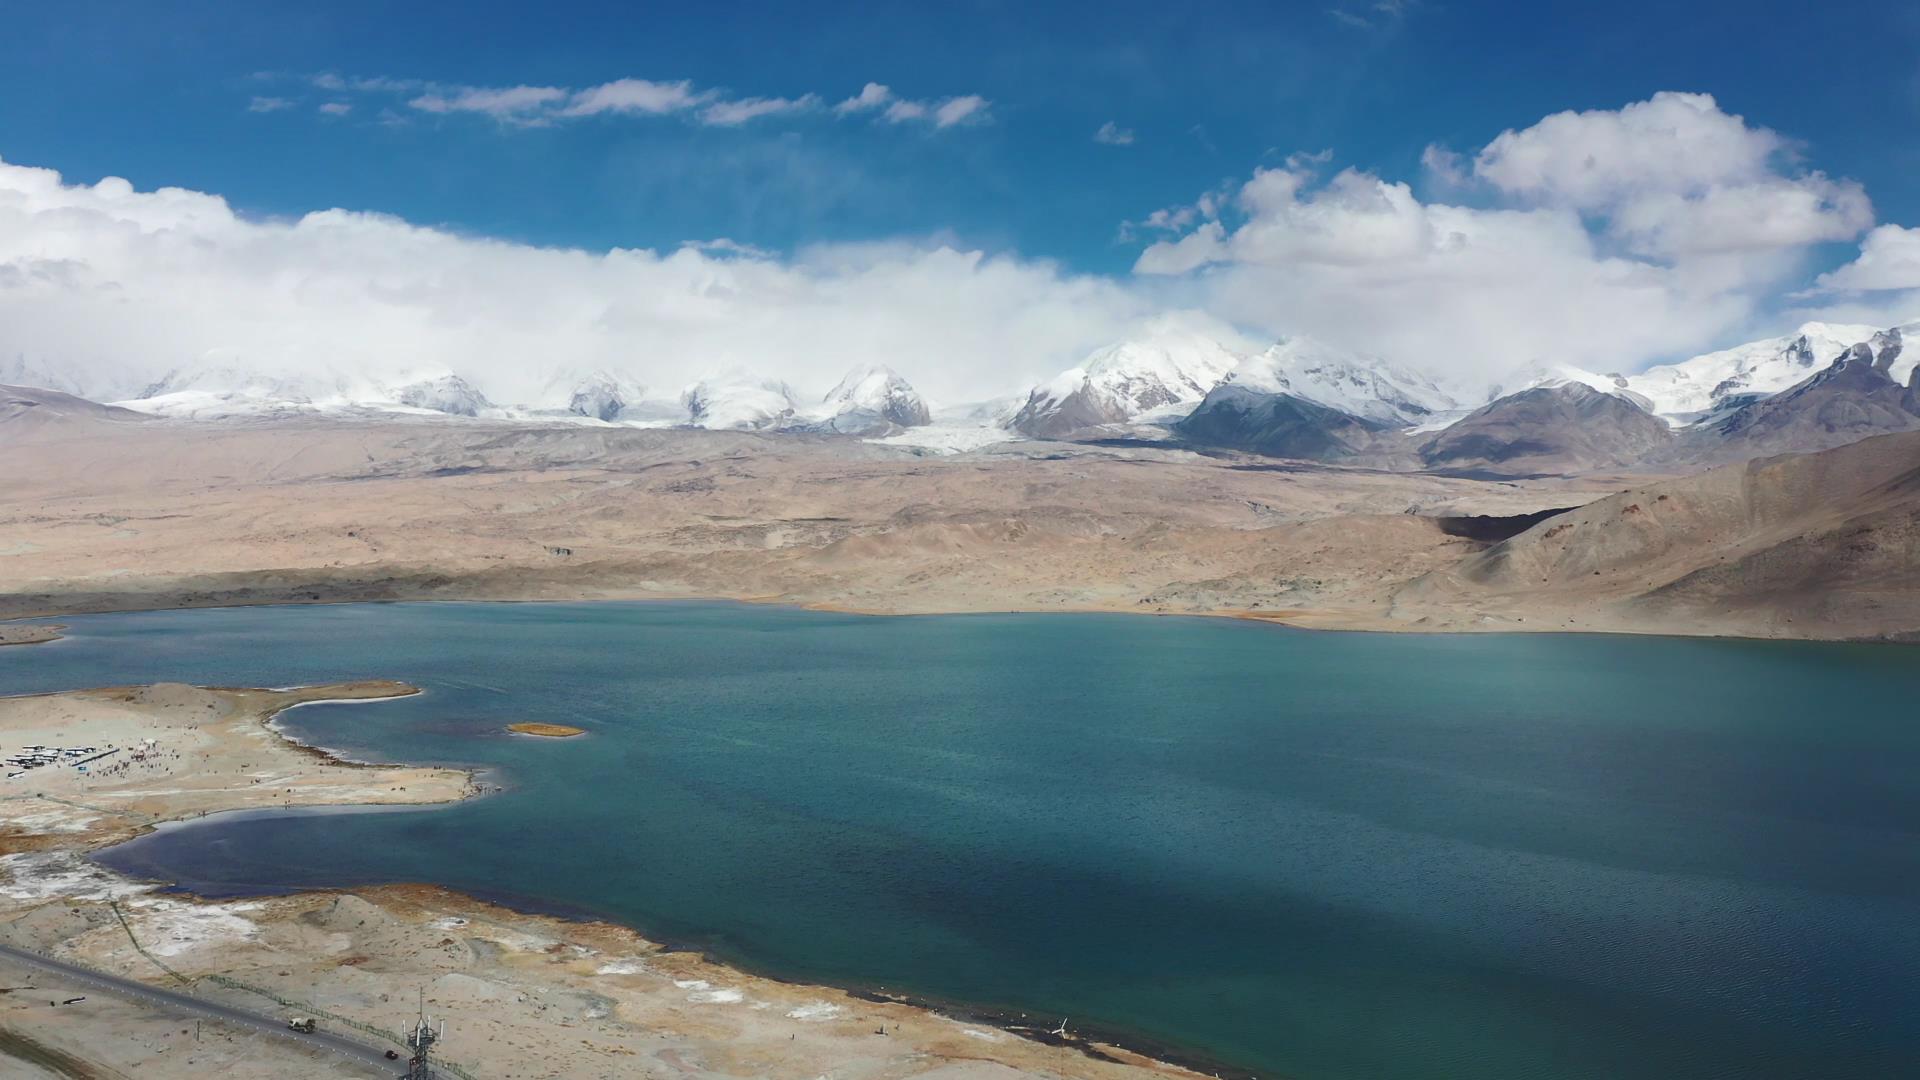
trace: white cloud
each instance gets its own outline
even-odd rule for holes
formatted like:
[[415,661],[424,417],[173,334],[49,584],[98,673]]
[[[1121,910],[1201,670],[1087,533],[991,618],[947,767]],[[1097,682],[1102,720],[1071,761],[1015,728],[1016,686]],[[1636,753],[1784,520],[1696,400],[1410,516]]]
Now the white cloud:
[[1460,188],[1468,184],[1471,178],[1466,163],[1460,154],[1438,144],[1429,144],[1422,152],[1421,161],[1422,167],[1433,181],[1447,188]]
[[1749,182],[1771,175],[1773,162],[1787,147],[1787,141],[1770,129],[1749,127],[1741,117],[1722,112],[1711,94],[1664,92],[1617,110],[1568,111],[1550,115],[1524,130],[1506,130],[1482,149],[1475,159],[1474,172],[1504,192],[1587,209],[1607,208],[1637,194],[1698,192],[1724,184]]
[[834,108],[835,112],[841,115],[878,110],[894,99],[890,87],[869,81],[858,94],[836,104]]
[[[762,117],[811,113],[826,107],[822,95],[733,97],[717,89],[696,87],[690,80],[660,81],[628,77],[584,88],[524,85],[501,87],[453,86],[386,77],[344,77],[334,72],[303,77],[303,82],[329,93],[348,92],[383,96],[421,112],[443,115],[464,113],[482,115],[512,126],[546,126],[562,120],[607,115],[636,116],[683,115],[699,124],[733,128]],[[921,100],[900,98],[886,85],[869,82],[857,94],[834,105],[831,111],[841,116],[872,112],[889,122],[924,121],[939,129],[986,120],[991,103],[978,94]],[[283,98],[254,98],[255,112],[286,107],[293,102]]]
[[857,362],[891,364],[935,397],[956,401],[1008,391],[1061,369],[1156,311],[1149,289],[1096,276],[1072,275],[1047,262],[981,253],[931,241],[823,246],[783,258],[725,240],[665,251],[546,248],[455,234],[376,214],[327,209],[292,220],[254,220],[216,196],[172,187],[143,193],[116,177],[91,185],[65,183],[55,172],[0,163],[0,355],[67,374],[95,395],[124,397],[172,368],[224,361],[273,375],[296,373],[320,380],[381,380],[437,367],[458,371],[499,401],[528,401],[559,371],[609,367],[670,395],[701,374],[740,365],[821,393]]
[[945,128],[964,123],[976,122],[985,118],[990,103],[979,95],[967,95],[948,99],[938,104],[933,110],[935,127]]
[[838,102],[832,109],[837,115],[844,116],[876,112],[882,121],[891,124],[930,121],[937,129],[986,120],[991,103],[981,95],[971,94],[936,100],[920,100],[901,98],[884,84],[868,82],[858,94]]
[[1180,277],[1216,314],[1275,333],[1309,333],[1442,370],[1490,377],[1524,364],[1555,360],[1613,372],[1722,342],[1726,334],[1749,329],[1803,270],[1810,245],[1854,237],[1871,223],[1871,207],[1858,183],[1796,170],[1787,139],[1720,111],[1706,95],[1662,94],[1619,110],[1555,114],[1528,128],[1503,133],[1474,156],[1470,176],[1463,157],[1433,145],[1422,156],[1425,172],[1444,190],[1480,185],[1493,207],[1421,202],[1409,185],[1350,168],[1323,179],[1315,159],[1294,155],[1283,168],[1258,170],[1227,200],[1159,211],[1139,224],[1175,233],[1145,248],[1134,267],[1139,274]]
[[689,81],[657,82],[641,79],[625,78],[575,92],[562,112],[566,116],[583,116],[607,113],[662,115],[687,109],[712,99],[714,95],[707,91],[695,91]]
[[282,97],[260,96],[253,96],[249,104],[248,111],[256,113],[264,113],[278,111],[291,107],[294,103],[290,99]]
[[1097,143],[1108,145],[1123,146],[1132,145],[1135,141],[1135,133],[1130,129],[1120,128],[1115,121],[1107,121],[1094,133],[1093,140]]
[[1414,4],[1412,0],[1342,0],[1334,6],[1326,9],[1328,15],[1337,21],[1357,29],[1377,30],[1398,27]]
[[821,106],[821,99],[816,95],[809,94],[798,98],[753,98],[717,102],[704,109],[700,117],[704,123],[717,126],[736,126],[760,117],[785,113],[810,111]]
[[1821,173],[1789,174],[1793,145],[1778,133],[1722,111],[1711,94],[1664,92],[1620,109],[1556,113],[1523,130],[1503,132],[1477,154],[1472,172],[1502,193],[1537,205],[1561,206],[1609,216],[1614,235],[1638,253],[1668,257],[1760,251],[1852,238],[1872,222],[1871,204],[1857,182],[1831,180]]
[[555,87],[522,85],[502,88],[465,87],[426,93],[411,99],[408,103],[413,109],[438,114],[462,112],[480,113],[502,121],[521,123],[535,123],[544,120],[547,109],[568,97],[566,90]]
[[929,110],[925,103],[907,100],[894,100],[889,103],[882,115],[885,120],[891,123],[899,123],[926,118]]
[[351,103],[341,102],[326,102],[317,107],[319,112],[324,115],[338,117],[350,114],[352,107]]
[[1920,289],[1920,228],[1906,228],[1896,225],[1884,225],[1871,231],[1861,243],[1859,255],[1854,261],[1821,276],[1816,283],[1821,290],[1840,292],[1873,292]]

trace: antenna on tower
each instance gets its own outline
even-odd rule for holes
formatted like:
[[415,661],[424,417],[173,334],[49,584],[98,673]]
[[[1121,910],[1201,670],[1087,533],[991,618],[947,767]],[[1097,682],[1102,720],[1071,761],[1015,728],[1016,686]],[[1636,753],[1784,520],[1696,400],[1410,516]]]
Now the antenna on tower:
[[435,1075],[429,1061],[430,1048],[444,1035],[445,1021],[443,1017],[437,1033],[424,1011],[424,986],[419,990],[419,1010],[417,1022],[406,1036],[407,1045],[412,1050],[404,1080],[434,1080]]

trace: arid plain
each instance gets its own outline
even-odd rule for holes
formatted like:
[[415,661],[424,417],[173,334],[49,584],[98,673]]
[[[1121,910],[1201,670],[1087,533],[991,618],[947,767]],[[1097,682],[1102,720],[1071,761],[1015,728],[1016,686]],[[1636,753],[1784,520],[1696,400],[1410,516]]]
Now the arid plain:
[[[1679,477],[1592,475],[1505,479],[1375,471],[1138,443],[1015,442],[949,457],[835,437],[403,419],[192,424],[144,420],[113,410],[0,427],[9,470],[0,485],[0,617],[35,618],[90,611],[252,603],[368,600],[719,597],[889,613],[1090,610],[1249,615],[1326,628],[1416,630],[1593,630],[1835,638],[1897,638],[1920,630],[1915,488],[1920,436],[1904,434]],[[1583,508],[1536,524],[1528,514]]]

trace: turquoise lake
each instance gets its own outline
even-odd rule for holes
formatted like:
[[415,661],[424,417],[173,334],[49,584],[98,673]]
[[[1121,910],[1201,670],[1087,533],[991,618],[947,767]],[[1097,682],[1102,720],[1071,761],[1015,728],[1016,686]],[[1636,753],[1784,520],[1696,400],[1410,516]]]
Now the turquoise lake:
[[[405,701],[309,706],[284,717],[300,737],[367,758],[487,766],[504,793],[430,811],[232,816],[167,830],[104,853],[103,863],[217,895],[422,879],[539,909],[598,914],[770,974],[1059,1018],[1267,1076],[1300,1078],[1817,1078],[1920,1076],[1920,651],[1910,647],[1588,636],[1431,636],[1316,633],[1222,620],[1058,615],[873,618],[720,603],[363,605],[205,610],[72,617],[67,641],[0,651],[0,693],[157,681],[272,686],[371,677],[403,679],[428,691]],[[501,734],[520,719],[577,724],[590,735],[557,742]]]

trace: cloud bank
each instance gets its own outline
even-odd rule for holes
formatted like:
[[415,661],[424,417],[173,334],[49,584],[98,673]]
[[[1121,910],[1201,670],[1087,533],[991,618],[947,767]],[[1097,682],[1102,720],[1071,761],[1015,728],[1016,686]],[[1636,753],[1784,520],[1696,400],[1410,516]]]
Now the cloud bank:
[[738,366],[786,379],[805,392],[822,393],[856,363],[889,363],[941,400],[1010,391],[1128,330],[1153,310],[1141,292],[1109,279],[1067,273],[1049,263],[920,241],[816,247],[783,259],[730,241],[691,245],[672,251],[545,248],[455,234],[376,214],[327,209],[291,221],[248,219],[215,195],[173,188],[142,193],[120,178],[73,185],[53,171],[0,163],[0,366],[54,373],[88,396],[122,399],[176,368],[226,367],[275,377],[391,381],[416,373],[457,372],[500,402],[535,402],[554,379],[605,368],[670,396],[699,376]]
[[[779,255],[723,239],[658,250],[544,248],[422,227],[388,216],[335,209],[279,221],[239,215],[219,195],[169,188],[144,193],[118,178],[77,185],[48,170],[0,163],[0,370],[51,372],[89,397],[125,398],[173,369],[222,366],[266,374],[393,382],[411,373],[458,372],[499,402],[537,403],[557,379],[606,368],[669,396],[699,376],[747,368],[818,394],[856,364],[890,364],[936,398],[958,403],[1016,391],[1175,310],[1252,337],[1307,334],[1428,370],[1467,390],[1531,365],[1562,363],[1615,372],[1785,331],[1805,316],[1889,324],[1920,314],[1920,229],[1874,224],[1870,200],[1858,184],[1806,168],[1790,139],[1724,111],[1709,95],[1667,93],[1615,110],[1560,113],[1498,135],[1471,153],[1429,146],[1417,184],[1335,165],[1329,152],[1303,154],[1122,226],[1122,240],[1144,244],[1131,276],[1075,274],[1047,261],[927,239],[819,246]],[[809,108],[888,123],[963,124],[987,107],[980,99],[909,100],[876,83],[830,106],[819,97],[726,99],[688,84],[623,80],[583,90],[453,90],[382,81],[376,92],[431,100],[417,108],[534,117],[685,114],[716,125]],[[1864,236],[1855,258],[1816,278],[1814,251]]]
[[[1183,279],[1222,316],[1273,333],[1309,333],[1463,377],[1494,378],[1519,366],[1563,362],[1604,371],[1633,370],[1651,360],[1728,343],[1727,334],[1752,329],[1783,290],[1803,280],[1813,246],[1856,238],[1874,221],[1870,201],[1858,183],[1799,168],[1795,146],[1779,134],[1722,111],[1708,94],[1664,93],[1620,109],[1557,113],[1525,128],[1503,132],[1469,157],[1435,146],[1423,155],[1427,185],[1451,201],[1420,197],[1412,186],[1351,167],[1325,177],[1326,157],[1297,155],[1225,192],[1157,211],[1131,229],[1161,235],[1138,256],[1136,273]],[[1873,266],[1828,276],[1834,288],[1889,276],[1877,268],[1904,264],[1892,250],[1906,242],[1881,232]]]

